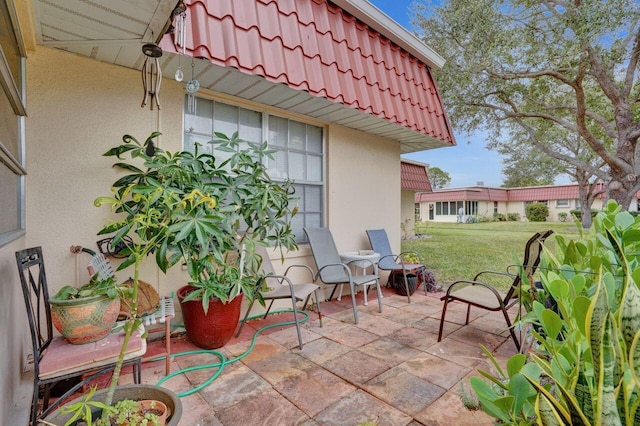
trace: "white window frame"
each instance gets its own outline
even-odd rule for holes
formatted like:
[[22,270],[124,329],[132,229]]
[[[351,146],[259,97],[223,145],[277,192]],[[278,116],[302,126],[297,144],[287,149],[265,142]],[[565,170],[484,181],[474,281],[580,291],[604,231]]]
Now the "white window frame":
[[[262,137],[261,141],[268,141],[269,137],[269,117],[275,117],[282,119],[316,127],[321,129],[322,133],[321,148],[321,181],[317,182],[308,181],[298,182],[292,179],[293,186],[301,186],[304,188],[315,186],[320,188],[320,212],[313,211],[308,213],[319,213],[320,217],[320,221],[319,226],[325,226],[327,216],[326,205],[326,187],[327,183],[326,168],[326,128],[318,124],[296,118],[292,118],[282,115],[278,115],[258,109],[236,104],[227,100],[221,100],[200,95],[197,99],[212,102],[215,108],[216,103],[240,108],[261,114],[261,133]],[[296,241],[299,245],[308,243],[304,233],[301,228],[296,234]],[[305,206],[300,205],[296,218],[304,217],[306,213]],[[283,147],[272,145],[268,145],[269,149],[290,153],[289,149],[280,149]],[[187,129],[183,128],[183,149],[186,149],[185,144]],[[286,178],[272,177],[273,181],[284,182]],[[186,111],[183,106],[183,127],[185,122],[184,118]],[[203,132],[195,132],[199,135],[203,135]],[[303,228],[308,225],[304,223]]]
[[[570,200],[568,199],[557,199],[555,204],[556,208],[569,208],[570,206]],[[562,202],[564,203],[561,203]]]
[[13,145],[17,142],[15,155],[6,146],[6,142],[0,141],[0,166],[16,176],[16,185],[13,194],[16,198],[17,211],[10,209],[0,209],[0,215],[10,215],[14,216],[8,221],[15,221],[16,226],[11,229],[0,230],[0,248],[25,234],[25,177],[26,173],[25,154],[25,139],[26,131],[25,127],[26,107],[26,50],[23,44],[16,11],[12,2],[2,2],[6,9],[0,8],[0,12],[4,21],[10,24],[8,30],[14,38],[12,47],[17,53],[19,64],[18,72],[20,81],[16,82],[2,47],[0,45],[0,95],[6,98],[14,113],[17,139],[16,141],[7,141]]

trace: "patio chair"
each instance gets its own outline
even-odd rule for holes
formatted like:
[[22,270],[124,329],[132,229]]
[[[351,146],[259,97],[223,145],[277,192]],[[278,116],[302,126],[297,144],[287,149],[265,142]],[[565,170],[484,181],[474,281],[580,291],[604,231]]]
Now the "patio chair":
[[[96,342],[80,345],[71,344],[61,336],[53,336],[52,320],[46,276],[41,246],[22,250],[15,253],[30,329],[33,355],[34,383],[30,419],[30,425],[36,425],[39,417],[44,418],[66,399],[70,395],[97,377],[114,369],[123,343],[124,333],[113,333]],[[141,383],[141,361],[146,349],[146,341],[142,336],[142,330],[132,334],[128,345],[124,365],[132,365],[135,384]],[[82,377],[79,383],[72,387],[49,407],[50,390],[54,384],[62,380]],[[38,399],[42,391],[42,411],[39,416]]]
[[393,279],[393,275],[397,273],[402,273],[404,281],[408,303],[411,303],[408,277],[408,273],[424,266],[424,262],[417,264],[404,264],[403,255],[410,253],[421,259],[419,255],[415,252],[408,251],[397,254],[393,254],[390,245],[386,231],[382,228],[377,230],[366,230],[372,248],[375,252],[380,254],[380,258],[378,262],[378,268],[381,270],[386,270],[391,272],[390,279]]
[[[275,300],[291,299],[294,318],[298,339],[300,349],[304,348],[301,335],[297,302],[304,302],[302,309],[305,310],[311,295],[314,294],[320,326],[322,327],[322,317],[318,295],[319,286],[312,282],[309,283],[295,284],[286,275],[294,268],[306,268],[310,275],[312,281],[314,276],[313,272],[310,267],[303,265],[291,265],[285,271],[284,275],[277,275],[274,270],[266,248],[258,245],[255,252],[262,258],[261,268],[260,272],[264,275],[260,278],[251,302],[242,321],[236,336],[239,336],[248,318],[256,298],[261,295],[262,299],[270,302],[263,318],[267,317]],[[268,291],[262,291],[265,284],[270,288]]]
[[358,324],[358,315],[355,296],[357,286],[365,286],[371,283],[375,283],[378,298],[379,312],[382,312],[382,297],[377,270],[377,266],[372,262],[374,273],[373,275],[353,275],[349,264],[342,263],[333,238],[328,228],[303,228],[308,239],[317,268],[315,280],[320,279],[324,284],[333,285],[333,290],[329,298],[331,300],[338,286],[343,286],[349,284],[355,323]]
[[[453,283],[441,299],[444,303],[439,327],[438,342],[442,339],[443,330],[448,304],[452,302],[461,302],[467,304],[467,309],[465,325],[469,323],[471,306],[491,311],[501,311],[505,319],[508,329],[518,351],[520,351],[521,345],[516,335],[507,311],[519,301],[519,290],[524,276],[530,281],[538,266],[543,243],[553,232],[551,229],[547,231],[535,233],[526,243],[523,261],[521,265],[510,265],[505,272],[487,271],[481,271],[471,280],[460,280]],[[512,282],[506,294],[501,294],[494,286],[479,280],[485,275],[506,277]]]

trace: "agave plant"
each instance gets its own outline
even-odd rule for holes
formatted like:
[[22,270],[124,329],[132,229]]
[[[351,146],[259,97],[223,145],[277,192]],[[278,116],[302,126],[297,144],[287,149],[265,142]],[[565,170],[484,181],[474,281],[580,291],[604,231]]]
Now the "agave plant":
[[[471,382],[485,412],[508,424],[580,425],[632,425],[640,423],[640,293],[640,280],[640,219],[622,210],[611,200],[596,217],[589,234],[580,228],[580,239],[576,241],[557,236],[555,254],[546,249],[542,257],[540,277],[544,290],[530,298],[531,309],[522,322],[532,322],[537,326],[531,331],[537,351],[528,355],[518,354],[508,360],[506,371],[501,369],[487,350],[497,369],[497,374],[480,372],[489,382],[476,377]],[[555,301],[555,311],[542,302],[549,297]]]

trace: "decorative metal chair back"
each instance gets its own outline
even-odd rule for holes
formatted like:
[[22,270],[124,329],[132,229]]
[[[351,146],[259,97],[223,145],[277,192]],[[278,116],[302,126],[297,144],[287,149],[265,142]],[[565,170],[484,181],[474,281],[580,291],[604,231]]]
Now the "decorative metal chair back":
[[513,282],[505,295],[503,302],[506,306],[511,299],[518,297],[518,290],[522,283],[523,272],[531,284],[532,278],[535,273],[540,261],[540,256],[542,252],[543,242],[553,233],[552,229],[544,232],[539,232],[533,235],[526,243],[524,256],[521,267],[517,266],[519,270],[513,275],[516,275]]
[[41,247],[35,247],[16,252],[16,257],[30,328],[35,370],[34,374],[37,376],[39,372],[38,369],[39,361],[44,351],[51,342],[53,336],[51,312],[45,268],[42,256],[42,251]]

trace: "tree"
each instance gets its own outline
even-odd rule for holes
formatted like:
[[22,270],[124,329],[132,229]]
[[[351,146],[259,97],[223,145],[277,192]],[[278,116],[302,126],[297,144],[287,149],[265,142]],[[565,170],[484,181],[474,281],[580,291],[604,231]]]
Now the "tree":
[[553,185],[556,176],[565,172],[565,168],[556,160],[528,146],[523,147],[519,145],[506,144],[496,150],[503,156],[503,174],[505,178],[503,182],[502,187],[508,188],[534,186]]
[[[433,8],[423,3],[416,5],[416,23],[422,28],[426,42],[444,56],[446,63],[436,76],[454,127],[469,133],[481,129],[489,132],[490,141],[499,141],[505,129],[517,127],[526,133],[528,143],[550,156],[571,165],[576,170],[605,182],[608,196],[627,209],[640,186],[640,153],[638,147],[640,109],[638,79],[638,60],[640,56],[640,4],[635,0],[507,0],[446,0],[441,8]],[[593,157],[576,155],[565,147],[552,143],[557,134],[584,145]]]
[[437,167],[428,167],[428,177],[432,187],[434,190],[446,188],[450,184],[451,180],[450,174],[446,172]]

